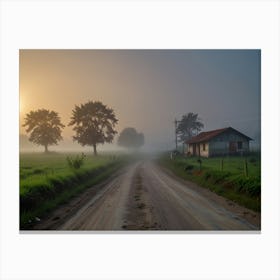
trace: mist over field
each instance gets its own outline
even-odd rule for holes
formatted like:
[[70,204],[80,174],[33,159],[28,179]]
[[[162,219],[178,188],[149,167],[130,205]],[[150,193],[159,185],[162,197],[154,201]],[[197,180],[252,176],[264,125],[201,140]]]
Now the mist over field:
[[[25,130],[22,126],[24,118],[29,111],[44,108],[58,112],[62,122],[65,126],[62,133],[63,139],[58,145],[50,146],[50,150],[59,151],[71,151],[85,150],[92,151],[92,147],[83,147],[72,141],[73,131],[68,125],[75,105],[79,105],[90,100],[99,101],[113,109],[118,120],[116,128],[119,134],[125,127],[134,127],[145,136],[145,144],[141,149],[148,152],[153,151],[169,150],[174,148],[174,120],[189,112],[197,113],[203,122],[205,131],[231,126],[252,138],[251,148],[255,149],[260,147],[260,120],[261,116],[260,107],[260,57],[260,50],[20,50],[20,151],[42,151],[42,147],[35,145],[28,141]],[[122,149],[117,145],[118,134],[114,139],[112,144],[98,145],[98,151],[106,151]]]
[[[261,119],[260,64],[261,54],[259,50],[20,50],[20,125],[19,132],[20,154],[19,158],[20,194],[20,217],[19,224],[21,230],[119,230],[259,230],[261,225],[261,155],[260,151]],[[213,130],[208,133],[196,134]]]

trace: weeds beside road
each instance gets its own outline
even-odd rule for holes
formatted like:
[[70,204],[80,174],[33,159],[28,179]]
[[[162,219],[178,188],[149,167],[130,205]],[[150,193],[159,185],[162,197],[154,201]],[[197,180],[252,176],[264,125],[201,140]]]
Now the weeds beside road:
[[91,155],[87,155],[82,166],[78,169],[74,170],[68,166],[67,159],[68,154],[57,153],[51,154],[29,153],[31,154],[20,154],[20,229],[27,228],[39,219],[60,205],[66,202],[87,188],[96,184],[104,180],[121,167],[128,161],[128,158],[121,156],[118,157],[110,155],[106,155],[95,157]]
[[260,156],[256,154],[249,155],[247,158],[241,157],[207,158],[202,158],[177,156],[171,160],[169,155],[165,154],[157,161],[162,165],[184,179],[192,181],[204,187],[241,205],[258,212],[261,212],[261,169]]

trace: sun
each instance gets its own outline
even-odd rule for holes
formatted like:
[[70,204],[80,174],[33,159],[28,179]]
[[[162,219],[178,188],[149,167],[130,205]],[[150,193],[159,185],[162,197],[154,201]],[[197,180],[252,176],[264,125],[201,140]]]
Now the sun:
[[20,114],[23,114],[25,110],[25,103],[23,99],[24,98],[20,98],[19,103],[19,110]]
[[22,100],[20,100],[19,109],[20,113],[24,112],[23,111],[23,104]]

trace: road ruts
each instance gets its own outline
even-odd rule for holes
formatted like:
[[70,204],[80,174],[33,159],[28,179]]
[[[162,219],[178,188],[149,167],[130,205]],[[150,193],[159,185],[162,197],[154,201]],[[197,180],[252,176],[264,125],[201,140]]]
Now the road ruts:
[[188,182],[183,182],[175,177],[167,173],[159,167],[152,161],[146,160],[131,164],[124,172],[114,178],[87,203],[81,208],[69,219],[58,227],[59,230],[129,230],[180,230],[184,231],[195,230],[257,230],[258,228],[239,216],[226,209],[218,203],[206,197],[200,192],[188,186]]

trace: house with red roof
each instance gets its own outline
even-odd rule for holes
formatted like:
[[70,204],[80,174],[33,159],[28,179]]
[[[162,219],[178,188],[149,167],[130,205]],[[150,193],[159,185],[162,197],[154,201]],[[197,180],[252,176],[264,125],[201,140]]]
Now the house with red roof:
[[217,156],[229,155],[242,154],[249,152],[249,143],[252,139],[244,134],[231,127],[220,129],[204,132],[202,132],[197,135],[186,141],[187,147],[187,154],[194,156],[208,157]]

